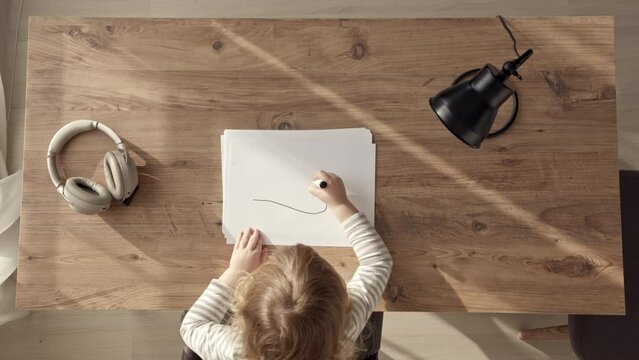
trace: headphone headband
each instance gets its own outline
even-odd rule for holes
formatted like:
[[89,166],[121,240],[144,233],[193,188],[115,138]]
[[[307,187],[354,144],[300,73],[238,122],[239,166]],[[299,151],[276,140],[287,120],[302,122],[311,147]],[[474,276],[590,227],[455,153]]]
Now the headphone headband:
[[48,168],[51,179],[56,187],[56,190],[61,194],[63,194],[64,188],[63,183],[57,171],[55,160],[56,155],[58,154],[70,139],[81,133],[91,131],[95,129],[100,131],[110,137],[114,142],[118,149],[124,150],[124,154],[127,154],[125,145],[119,136],[111,129],[105,125],[96,121],[90,120],[76,120],[59,129],[53,137],[48,148],[47,161]]

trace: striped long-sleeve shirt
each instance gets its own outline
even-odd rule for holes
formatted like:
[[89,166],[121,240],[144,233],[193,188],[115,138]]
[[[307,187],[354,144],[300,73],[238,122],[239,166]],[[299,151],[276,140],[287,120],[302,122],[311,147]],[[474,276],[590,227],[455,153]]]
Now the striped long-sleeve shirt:
[[[373,226],[362,213],[358,213],[345,220],[342,224],[347,237],[351,243],[359,261],[359,265],[354,275],[347,285],[348,293],[352,303],[352,307],[349,317],[346,333],[349,339],[355,341],[365,326],[369,317],[382,294],[388,281],[392,266],[392,260],[390,254],[383,241]],[[214,279],[188,312],[183,320],[180,332],[185,344],[205,360],[230,359],[236,359],[243,353],[240,335],[237,331],[225,322],[234,300],[234,289],[219,280]]]

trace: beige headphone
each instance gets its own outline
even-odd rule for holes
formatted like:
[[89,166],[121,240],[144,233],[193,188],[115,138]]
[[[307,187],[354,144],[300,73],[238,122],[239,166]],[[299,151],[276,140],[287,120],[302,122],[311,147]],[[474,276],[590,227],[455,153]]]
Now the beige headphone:
[[[129,155],[126,146],[116,133],[105,125],[93,120],[76,120],[62,127],[53,137],[48,148],[47,161],[49,174],[57,190],[67,201],[71,208],[83,214],[96,214],[108,209],[113,198],[120,200],[127,206],[138,188],[138,176],[137,169],[132,159]],[[80,177],[72,177],[63,182],[57,171],[55,158],[69,140],[79,134],[96,129],[109,136],[115,142],[117,149],[106,153],[104,157],[104,168],[107,187],[91,179]]]

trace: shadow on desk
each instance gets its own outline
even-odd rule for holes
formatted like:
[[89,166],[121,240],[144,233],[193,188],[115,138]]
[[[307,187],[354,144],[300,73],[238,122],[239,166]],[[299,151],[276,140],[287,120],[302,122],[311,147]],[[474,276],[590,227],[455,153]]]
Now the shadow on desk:
[[[127,141],[127,145],[138,166],[139,180],[139,189],[129,207],[113,203],[113,207],[99,216],[125,239],[141,254],[134,253],[130,255],[134,261],[146,257],[167,269],[198,269],[209,272],[212,268],[201,264],[211,264],[213,253],[217,259],[225,259],[217,264],[213,261],[213,267],[226,266],[227,257],[219,254],[221,251],[230,253],[221,234],[221,220],[216,214],[221,213],[221,201],[212,200],[211,191],[200,193],[189,187],[190,177],[201,175],[196,171],[191,172],[194,162],[177,159],[171,164],[164,164],[139,147]],[[218,252],[213,252],[214,247]]]

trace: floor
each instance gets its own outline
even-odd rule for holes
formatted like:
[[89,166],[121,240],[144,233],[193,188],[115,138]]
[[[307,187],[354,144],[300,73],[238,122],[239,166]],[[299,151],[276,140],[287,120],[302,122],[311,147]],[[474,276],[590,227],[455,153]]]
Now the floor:
[[[328,0],[324,1],[298,0],[222,0],[216,1],[194,0],[0,0],[0,67],[10,105],[8,165],[11,172],[21,168],[25,89],[27,20],[32,15],[60,16],[201,17],[441,17],[492,16],[499,14],[507,16],[576,15],[615,15],[616,27],[618,122],[619,132],[619,167],[626,169],[639,169],[639,130],[639,43],[639,2],[634,0],[405,0]],[[0,359],[177,359],[182,345],[177,332],[179,321],[179,312],[79,311],[49,312],[34,312],[28,317],[0,327]],[[388,313],[385,317],[382,359],[574,359],[568,341],[522,342],[516,338],[516,329],[561,324],[566,322],[566,315],[459,314],[447,313]]]

